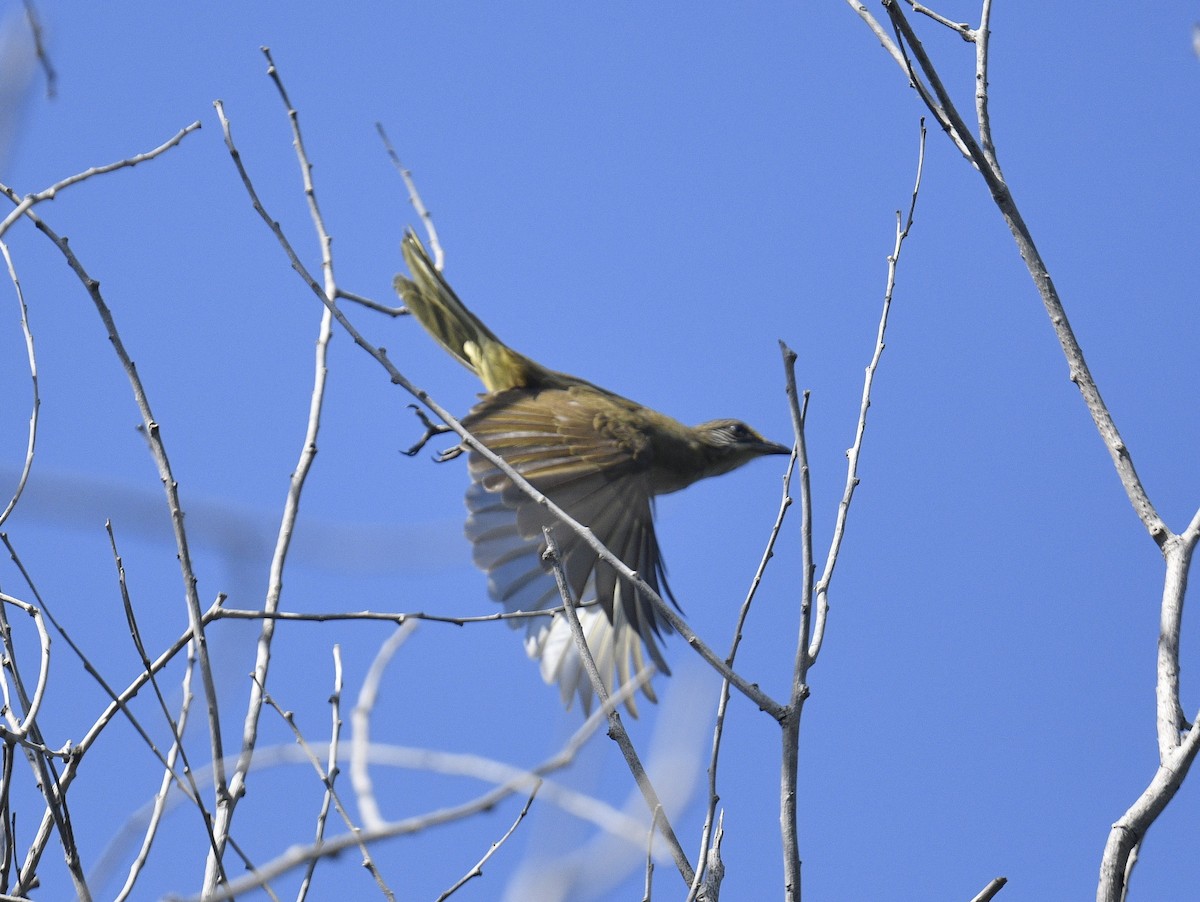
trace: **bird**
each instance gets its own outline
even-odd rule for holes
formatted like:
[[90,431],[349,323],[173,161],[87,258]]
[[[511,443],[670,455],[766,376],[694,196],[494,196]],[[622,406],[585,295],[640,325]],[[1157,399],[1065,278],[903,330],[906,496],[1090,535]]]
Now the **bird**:
[[[701,479],[727,473],[759,457],[792,453],[789,446],[769,441],[742,421],[719,418],[691,427],[578,377],[551,370],[510,348],[463,304],[411,228],[402,237],[401,251],[410,275],[396,275],[394,286],[406,309],[443,348],[480,378],[486,391],[461,422],[463,427],[578,523],[589,528],[598,540],[654,589],[682,611],[670,590],[654,527],[654,497],[680,490]],[[672,629],[651,602],[576,533],[530,497],[480,452],[461,444],[440,455],[443,459],[467,452],[471,484],[465,496],[468,513],[465,532],[472,545],[474,564],[487,573],[489,594],[508,611],[555,611],[552,615],[509,621],[526,629],[525,646],[547,685],[556,683],[568,710],[577,696],[585,714],[590,713],[594,691],[576,647],[546,551],[545,528],[550,532],[592,656],[609,695],[638,675],[649,661],[663,674],[671,673],[658,643]],[[640,687],[649,702],[658,701],[648,679]],[[633,717],[639,716],[632,692],[624,702]]]

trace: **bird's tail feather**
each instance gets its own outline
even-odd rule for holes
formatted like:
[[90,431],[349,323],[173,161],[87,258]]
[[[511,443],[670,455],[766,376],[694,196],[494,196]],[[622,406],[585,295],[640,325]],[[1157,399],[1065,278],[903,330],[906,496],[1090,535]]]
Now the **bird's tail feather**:
[[411,278],[397,275],[393,285],[408,309],[428,332],[452,355],[479,376],[490,392],[526,384],[528,368],[536,365],[506,346],[464,305],[433,263],[415,233],[408,229],[402,241],[402,253]]
[[[654,665],[658,672],[669,673],[652,637],[647,636],[644,641],[654,661],[647,661],[643,652],[643,639],[625,622],[621,607],[617,606],[611,621],[603,609],[595,607],[581,607],[576,610],[587,642],[606,689],[610,695],[635,678],[648,665]],[[542,678],[549,684],[558,683],[563,704],[569,708],[575,697],[579,698],[585,714],[590,713],[595,693],[580,656],[569,624],[563,614],[556,613],[548,620],[530,625],[526,638],[526,650],[530,657],[539,660]],[[642,693],[652,702],[658,701],[652,686],[647,680],[641,686]],[[630,695],[624,703],[632,717],[639,717],[634,696]]]

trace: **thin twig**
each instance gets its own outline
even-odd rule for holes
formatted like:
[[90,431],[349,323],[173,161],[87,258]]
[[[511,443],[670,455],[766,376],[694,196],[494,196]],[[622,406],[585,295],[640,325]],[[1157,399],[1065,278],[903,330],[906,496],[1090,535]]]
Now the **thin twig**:
[[[30,575],[12,543],[7,533],[0,533],[0,539],[33,595],[40,613],[53,627],[79,661],[87,673],[110,699],[117,702],[120,709],[129,722],[151,751],[165,766],[165,761],[148,732],[129,708],[119,701],[116,693],[77,643],[54,614],[51,607],[35,586]],[[24,602],[13,599],[9,602],[24,606]],[[78,746],[77,753],[82,754],[84,749]],[[1,594],[0,598],[8,598]]]
[[[195,782],[194,771],[183,742],[183,725],[177,723],[170,713],[165,697],[151,668],[152,663],[145,649],[128,589],[123,561],[118,549],[114,530],[110,521],[106,521],[105,526],[117,572],[119,589],[130,635],[142,665],[148,674],[153,691],[172,736],[172,746],[166,759],[124,705],[124,711],[149,745],[164,767],[164,779],[172,777],[188,795],[202,817],[205,832],[211,849],[216,850],[216,842],[212,827],[212,816],[203,801],[199,787]],[[183,777],[176,775],[174,767],[174,758],[179,758],[183,766]],[[193,669],[189,667],[185,674],[185,686],[189,691]],[[117,698],[105,681],[99,680],[110,698]],[[191,696],[186,694],[185,713],[190,710]],[[144,845],[147,852],[153,835],[148,833]]]
[[[129,868],[125,883],[115,898],[119,902],[129,898],[147,861],[167,806],[167,801],[172,785],[178,785],[179,778],[174,769],[176,761],[183,752],[182,736],[194,696],[191,690],[191,682],[195,667],[189,666],[185,669],[181,689],[182,699],[178,717],[171,720],[171,728],[175,738],[167,756],[167,760],[160,786],[153,799],[153,808],[144,833],[142,842]],[[204,811],[199,790],[195,788],[192,801]],[[211,820],[205,811],[206,829],[212,842]],[[194,785],[195,775],[185,763],[185,771]]]
[[[332,651],[334,667],[333,690],[329,699],[331,710],[331,736],[326,759],[325,772],[328,783],[322,798],[322,803],[317,816],[314,843],[319,845],[324,839],[327,819],[334,795],[333,786],[340,771],[337,763],[342,725],[340,702],[343,685],[343,670],[340,646],[335,644]],[[297,896],[297,902],[304,902],[312,883],[312,879],[318,859],[314,859],[307,863]]]
[[[562,605],[551,608],[534,611],[503,611],[485,615],[459,616],[429,614],[424,612],[393,612],[371,611],[319,612],[266,611],[222,607],[213,611],[213,619],[242,619],[249,620],[268,619],[298,622],[358,621],[389,622],[400,625],[413,621],[422,621],[462,626],[469,624],[546,618],[562,612]],[[590,607],[599,603],[593,600],[580,607]]]
[[12,189],[0,183],[0,192],[4,193],[16,206],[11,212],[0,221],[0,237],[2,237],[14,223],[31,210],[33,206],[46,200],[54,199],[60,191],[94,177],[125,168],[129,168],[153,159],[178,145],[187,135],[201,128],[201,123],[197,121],[185,127],[165,142],[152,150],[111,163],[91,168],[63,179],[47,188],[22,198]]
[[335,292],[337,298],[347,300],[367,308],[395,317],[409,315],[407,309],[402,306],[389,306],[358,294],[339,289]]
[[[297,724],[293,713],[282,709],[268,692],[263,691],[263,702],[277,712],[292,731],[295,739],[325,788],[325,794],[341,817],[351,836],[357,837],[362,833],[352,819],[335,788],[331,772],[326,770],[322,765],[315,750],[307,742]],[[363,865],[371,873],[384,897],[390,902],[394,902],[395,896],[384,880],[371,854],[367,842],[358,842],[358,849],[363,857]],[[318,835],[314,844],[319,847],[323,844],[323,836]],[[311,874],[311,869],[315,862],[314,858],[308,862],[307,874]]]
[[656,808],[653,813],[649,827],[647,831],[646,844],[644,890],[643,902],[651,902],[652,898],[653,876],[655,867],[654,858],[654,840],[656,833],[657,822],[662,812],[662,808]]
[[432,216],[423,201],[412,177],[411,171],[404,167],[382,124],[377,121],[376,125],[377,131],[393,164],[405,184],[409,199],[424,227],[435,267],[440,272],[444,267],[444,252],[439,240]]
[[823,572],[815,587],[817,608],[809,650],[810,659],[815,662],[822,644],[828,609],[828,592],[844,536],[851,503],[859,481],[858,466],[864,439],[874,379],[886,345],[885,340],[901,249],[913,225],[916,204],[922,180],[926,140],[926,129],[922,118],[919,129],[919,145],[915,180],[906,218],[897,211],[895,246],[888,258],[888,267],[882,309],[877,331],[875,349],[866,370],[854,440],[847,452],[847,476],[842,498],[839,503],[831,542]]
[[475,877],[482,877],[484,864],[494,855],[513,834],[527,815],[543,783],[539,780],[534,786],[517,817],[509,828],[497,841],[492,844],[487,853],[462,877],[452,886],[438,897],[436,902],[443,902],[464,885]]
[[[50,655],[50,637],[45,625],[43,610],[36,606],[4,594],[0,593],[0,602],[20,609],[33,620],[39,639],[39,674],[32,697],[27,696],[23,681],[15,664],[15,649],[11,643],[11,639],[6,637],[7,653],[4,665],[14,673],[14,681],[20,700],[20,710],[25,711],[20,721],[16,719],[20,714],[6,697],[4,716],[8,719],[11,735],[18,737],[35,736],[35,742],[30,748],[36,749],[44,747],[35,725],[49,681]],[[9,551],[10,555],[21,569],[22,575],[28,578],[14,551],[7,534],[0,534],[0,539]]]
[[[177,552],[192,635],[197,644],[202,683],[205,690],[210,740],[214,761],[224,761],[218,709],[218,701],[203,625],[196,580],[177,482],[172,471],[158,423],[153,415],[145,389],[117,329],[111,312],[100,291],[98,282],[90,276],[66,241],[45,223],[32,209],[26,208],[23,213],[55,244],[86,289],[105,327],[109,339],[129,381],[143,422],[139,427],[147,441],[165,491]],[[192,128],[188,128],[156,150],[117,164],[113,168],[156,156],[178,143]],[[223,773],[219,772],[215,789],[219,807],[229,790]],[[14,193],[4,185],[0,190],[17,203]]]

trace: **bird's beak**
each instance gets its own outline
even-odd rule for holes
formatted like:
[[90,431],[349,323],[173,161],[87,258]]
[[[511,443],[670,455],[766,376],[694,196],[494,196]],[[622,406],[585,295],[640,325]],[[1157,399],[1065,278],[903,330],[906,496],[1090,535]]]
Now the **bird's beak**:
[[791,446],[784,445],[779,443],[764,441],[761,447],[761,454],[791,454],[792,450]]

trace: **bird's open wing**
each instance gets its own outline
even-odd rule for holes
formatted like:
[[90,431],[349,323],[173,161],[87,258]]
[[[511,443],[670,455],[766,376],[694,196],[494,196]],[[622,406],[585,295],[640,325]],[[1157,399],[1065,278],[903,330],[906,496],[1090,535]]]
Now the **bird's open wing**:
[[[586,385],[540,391],[516,390],[486,396],[464,420],[465,426],[575,520],[590,529],[601,542],[657,590],[666,586],[661,557],[653,530],[649,445],[625,415],[621,401]],[[579,602],[597,604],[579,610],[590,646],[609,691],[629,680],[645,663],[643,647],[660,671],[669,672],[655,639],[668,626],[657,619],[652,606],[572,530],[535,503],[480,454],[471,453],[467,534],[474,546],[474,562],[488,573],[490,595],[511,610],[541,610],[561,603],[553,575],[541,556],[545,548],[543,527],[551,528],[571,591]],[[577,655],[567,623],[561,615],[529,621],[527,651],[539,660],[547,682],[558,682],[567,704],[577,694],[587,711],[593,691]],[[653,700],[648,684],[643,690]]]

